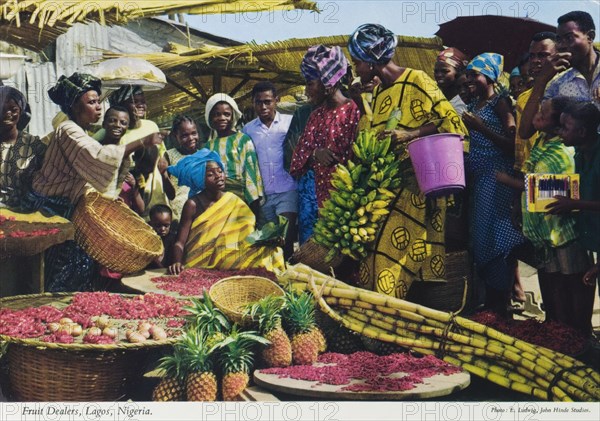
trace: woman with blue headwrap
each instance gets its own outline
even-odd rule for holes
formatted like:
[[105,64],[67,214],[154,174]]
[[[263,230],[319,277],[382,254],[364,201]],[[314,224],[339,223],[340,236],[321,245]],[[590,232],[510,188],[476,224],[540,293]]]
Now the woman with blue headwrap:
[[509,101],[504,97],[496,93],[495,85],[503,67],[503,57],[495,53],[483,53],[474,58],[467,66],[468,83],[474,87],[476,96],[467,106],[468,111],[463,114],[463,119],[470,131],[471,140],[470,153],[465,163],[468,179],[471,188],[470,221],[471,230],[470,237],[474,260],[479,277],[485,284],[485,307],[506,316],[513,283],[516,264],[516,259],[510,256],[512,249],[525,241],[523,234],[512,225],[510,208],[514,192],[509,187],[498,182],[495,173],[502,172],[514,176],[514,152],[515,124]]
[[389,30],[379,24],[363,24],[349,38],[348,48],[352,57],[355,71],[360,77],[363,84],[369,83],[376,75],[382,82],[374,88],[372,105],[373,117],[367,129],[378,133],[380,139],[390,135],[394,143],[399,160],[403,162],[402,186],[393,202],[394,206],[379,232],[373,252],[361,261],[361,283],[367,288],[404,299],[408,288],[414,280],[444,280],[445,242],[445,222],[447,202],[447,197],[427,200],[419,189],[405,145],[410,140],[440,132],[467,134],[466,129],[457,113],[433,80],[423,71],[401,67],[392,61],[397,45],[397,37]]
[[271,270],[284,268],[283,250],[279,247],[253,246],[246,242],[246,237],[254,231],[256,221],[254,213],[242,199],[230,192],[225,192],[225,169],[218,153],[207,149],[202,149],[183,158],[176,165],[168,167],[168,172],[178,179],[179,184],[190,188],[189,198],[183,208],[177,240],[173,247],[173,263],[169,268],[169,274],[179,274],[186,267],[214,268],[224,270],[232,269],[261,268]]

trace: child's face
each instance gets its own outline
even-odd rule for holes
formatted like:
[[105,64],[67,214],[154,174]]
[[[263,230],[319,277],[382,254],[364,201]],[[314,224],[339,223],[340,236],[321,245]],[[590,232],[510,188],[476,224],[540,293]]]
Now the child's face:
[[228,131],[232,128],[233,120],[233,111],[230,105],[224,102],[220,102],[215,105],[210,114],[211,127],[219,133]]
[[533,123],[534,128],[538,131],[549,133],[556,129],[554,125],[553,118],[553,112],[551,102],[552,101],[546,100],[542,102],[539,110],[536,114],[534,118]]
[[564,144],[568,146],[578,146],[582,144],[584,140],[584,130],[580,126],[576,120],[572,118],[572,116],[568,114],[562,113],[560,117],[560,122],[561,124],[559,133],[562,139]]
[[211,192],[222,191],[225,187],[225,177],[223,172],[220,166],[214,161],[211,161],[207,163],[205,178],[205,189]]
[[114,141],[110,143],[118,143],[118,142],[126,132],[129,125],[129,115],[127,112],[115,110],[109,110],[104,119],[103,123],[103,127],[106,132],[106,139]]
[[509,82],[510,86],[510,88],[509,86],[511,96],[516,99],[525,89],[525,84],[524,79],[520,76],[515,76],[511,77]]
[[150,225],[160,237],[164,237],[168,235],[170,231],[170,227],[172,222],[172,218],[170,214],[166,212],[160,212],[152,215],[149,223]]
[[190,153],[193,153],[196,149],[197,144],[199,139],[199,136],[196,125],[194,123],[187,121],[183,121],[180,125],[175,135],[178,142],[181,148]]

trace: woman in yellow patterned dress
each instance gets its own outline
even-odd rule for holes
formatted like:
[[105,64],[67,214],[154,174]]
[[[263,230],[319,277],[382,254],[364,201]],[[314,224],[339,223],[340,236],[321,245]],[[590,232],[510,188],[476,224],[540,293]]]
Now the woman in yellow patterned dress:
[[179,274],[186,267],[196,267],[222,269],[264,268],[271,271],[284,269],[283,251],[280,247],[258,246],[249,244],[245,238],[254,231],[256,221],[254,214],[241,198],[230,192],[224,192],[225,184],[224,168],[218,153],[204,148],[183,158],[174,166],[170,166],[168,172],[178,178],[179,184],[190,187],[190,197],[184,205],[177,240],[173,248],[173,263],[169,268],[169,274]]
[[[457,133],[465,135],[467,131],[458,115],[439,89],[435,81],[422,71],[401,67],[391,61],[397,44],[397,38],[392,32],[378,24],[363,24],[351,35],[348,46],[356,72],[364,85],[377,76],[382,82],[374,89],[372,106],[373,114],[369,129],[378,132],[380,138],[391,136],[399,159],[403,162],[402,176],[403,182],[393,203],[393,208],[378,234],[374,252],[361,262],[360,279],[364,287],[393,296],[403,298],[413,280],[444,280],[445,245],[444,240],[444,224],[448,198],[426,199],[418,187],[415,175],[406,150],[406,143],[417,138],[441,132]],[[397,115],[396,109],[402,114],[392,130],[385,129],[393,113]],[[469,148],[465,142],[465,152]]]

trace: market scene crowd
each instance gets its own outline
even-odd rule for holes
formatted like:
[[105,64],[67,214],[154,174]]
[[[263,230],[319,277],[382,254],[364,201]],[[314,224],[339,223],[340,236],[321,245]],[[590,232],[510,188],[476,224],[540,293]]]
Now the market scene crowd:
[[[366,267],[375,274],[385,270],[395,275],[394,288],[384,288],[375,280],[370,289],[404,299],[401,286],[417,281],[440,281],[434,261],[445,255],[449,223],[465,227],[459,235],[471,255],[477,285],[474,311],[491,311],[510,319],[526,297],[519,280],[519,259],[537,268],[546,321],[562,322],[590,338],[599,269],[600,219],[600,52],[593,47],[597,24],[587,12],[573,11],[557,18],[557,31],[536,33],[518,68],[505,69],[502,55],[490,51],[471,57],[450,45],[438,54],[431,79],[424,71],[404,67],[393,60],[398,36],[381,25],[367,23],[357,28],[348,39],[348,58],[340,46],[314,45],[307,50],[299,68],[305,80],[306,103],[290,114],[278,110],[279,94],[273,82],[259,81],[251,91],[254,119],[245,119],[235,99],[225,93],[216,93],[207,100],[203,122],[181,113],[166,131],[147,118],[143,86],[124,85],[103,99],[102,80],[84,72],[61,76],[47,94],[65,116],[43,140],[26,132],[32,116],[25,95],[11,86],[0,86],[0,203],[18,212],[36,212],[71,219],[76,206],[92,191],[122,202],[143,219],[163,241],[164,253],[149,265],[176,276],[186,268],[229,269],[261,268],[278,273],[315,235],[314,228],[332,194],[335,169],[356,157],[353,145],[361,132],[372,131],[379,141],[389,137],[400,166],[401,186],[389,189],[394,195],[393,204],[368,252]],[[420,189],[406,147],[412,140],[442,133],[457,134],[462,138],[466,189],[446,195],[425,195]],[[123,275],[99,264],[73,239],[49,248],[45,254],[45,290],[51,292],[111,290]],[[530,209],[530,174],[578,176],[578,197],[566,190],[550,189],[553,200],[542,212]],[[287,231],[279,243],[250,244],[247,236],[271,223],[277,225],[287,221]],[[384,233],[400,226],[408,234],[405,247],[396,247]],[[359,263],[354,263],[346,282],[360,277]],[[202,122],[210,130],[208,137],[200,128]],[[419,243],[424,252],[414,256]]]

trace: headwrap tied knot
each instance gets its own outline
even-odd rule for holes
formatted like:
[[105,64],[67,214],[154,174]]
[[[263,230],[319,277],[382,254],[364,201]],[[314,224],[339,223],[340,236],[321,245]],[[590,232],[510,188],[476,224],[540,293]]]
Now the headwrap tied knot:
[[390,31],[381,25],[377,24],[363,24],[357,28],[351,36],[348,44],[348,48],[351,56],[361,61],[373,64],[385,64],[390,61],[394,54],[397,43],[397,37]]
[[309,48],[302,61],[300,67],[301,72],[306,80],[310,81],[318,79],[327,87],[333,87],[347,72],[349,64],[340,46],[328,47],[321,45],[317,45]]
[[75,72],[69,77],[62,75],[54,86],[48,90],[48,95],[53,102],[60,106],[62,112],[68,115],[70,114],[71,109],[75,103],[82,95],[91,90],[96,91],[100,96],[101,92],[101,80],[89,74],[79,73]]
[[0,86],[0,112],[3,112],[3,108],[5,103],[10,99],[14,100],[17,105],[20,109],[20,116],[16,126],[19,131],[24,129],[29,123],[31,119],[31,110],[29,105],[24,95],[18,90],[12,87],[8,86]]
[[467,66],[467,70],[472,70],[477,72],[486,76],[495,82],[497,81],[503,70],[503,56],[497,53],[487,52],[479,55],[474,58]]
[[224,167],[218,153],[205,148],[183,158],[174,166],[169,166],[167,170],[172,175],[178,178],[178,185],[183,185],[190,188],[189,198],[204,190],[205,186],[206,166],[209,161],[213,161],[217,163],[224,172]]
[[438,62],[445,63],[455,68],[459,72],[465,69],[469,61],[467,55],[461,51],[453,47],[450,47],[443,50],[438,54],[437,59]]
[[138,85],[123,85],[117,90],[112,93],[108,98],[110,106],[121,105],[127,100],[134,97],[136,95],[144,94],[143,93],[142,87]]

